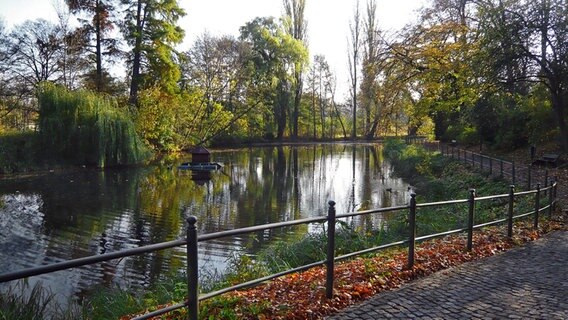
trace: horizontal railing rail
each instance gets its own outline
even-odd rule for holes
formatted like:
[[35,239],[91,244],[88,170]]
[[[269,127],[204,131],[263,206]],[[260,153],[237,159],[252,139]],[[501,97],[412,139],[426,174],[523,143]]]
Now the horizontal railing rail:
[[381,208],[380,209],[368,210],[353,212],[342,214],[335,215],[337,219],[343,218],[352,217],[370,214],[376,213],[380,213],[396,211],[407,209],[410,207],[407,205],[403,205],[405,206],[400,206]]
[[[109,253],[61,262],[46,266],[32,268],[0,275],[0,282],[6,282],[87,265],[186,245],[187,265],[188,300],[135,318],[136,319],[147,319],[158,316],[183,308],[188,308],[188,319],[197,320],[199,301],[206,300],[222,294],[255,286],[267,281],[293,273],[304,271],[319,266],[326,266],[326,297],[331,299],[333,295],[334,273],[334,263],[340,261],[382,250],[396,246],[408,246],[408,268],[414,267],[415,247],[417,242],[459,233],[467,232],[467,250],[473,250],[473,231],[485,227],[500,224],[507,223],[507,236],[512,237],[513,221],[532,215],[534,216],[534,228],[538,228],[539,214],[547,209],[551,216],[557,201],[556,197],[558,185],[556,181],[552,181],[542,189],[538,183],[535,190],[515,192],[514,184],[510,186],[509,193],[489,196],[476,197],[475,189],[471,189],[468,198],[438,202],[417,204],[415,193],[411,194],[410,201],[408,205],[353,212],[337,215],[335,211],[335,202],[329,200],[327,216],[320,216],[290,221],[273,223],[198,235],[196,229],[197,218],[191,216],[187,218],[186,238]],[[198,243],[228,237],[252,233],[260,231],[314,223],[327,223],[327,254],[326,259],[308,264],[211,292],[199,295],[198,278]],[[408,211],[409,234],[407,239],[337,256],[335,254],[335,232],[337,220],[351,217],[389,212],[403,212]],[[468,216],[467,227],[426,235],[416,236],[417,209],[430,207],[447,206],[457,204],[468,204]],[[508,198],[508,204],[507,217],[484,223],[475,224],[475,205],[480,202]],[[518,197],[534,195],[535,209],[523,214],[514,215],[514,207],[515,201]],[[543,194],[548,194],[548,202],[545,206],[541,206],[541,198]]]
[[24,270],[7,273],[0,275],[0,283],[21,279],[25,278],[54,272],[93,264],[101,262],[109,261],[130,256],[143,254],[176,247],[183,246],[188,242],[185,238],[177,240],[144,246],[136,248],[127,249],[115,252],[92,256],[85,257],[56,263],[44,266],[25,269]]
[[514,185],[523,186],[527,189],[532,189],[538,182],[542,185],[548,185],[549,181],[554,178],[550,176],[548,166],[541,166],[530,164],[523,166],[518,165],[515,161],[510,161],[471,151],[472,150],[463,149],[454,144],[442,143],[438,141],[429,141],[421,138],[419,139],[407,138],[407,143],[418,144],[431,151],[437,151],[446,156],[469,165],[482,171],[487,172],[491,175],[506,178]]
[[245,234],[261,231],[280,228],[299,225],[302,224],[319,223],[327,221],[327,217],[314,217],[310,218],[300,219],[297,220],[282,222],[273,223],[242,228],[206,234],[198,236],[198,240],[199,242],[227,237],[235,236]]

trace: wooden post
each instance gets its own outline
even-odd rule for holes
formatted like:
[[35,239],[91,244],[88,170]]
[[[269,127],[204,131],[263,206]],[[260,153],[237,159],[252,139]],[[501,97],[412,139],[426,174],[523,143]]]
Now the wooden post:
[[410,269],[414,266],[415,254],[415,249],[416,227],[416,194],[412,192],[410,201],[409,218],[409,241],[408,264],[408,268]]
[[516,183],[516,176],[515,163],[513,159],[512,164],[512,184],[515,185]]
[[503,161],[501,158],[500,163],[500,177],[503,178]]
[[538,224],[540,208],[540,183],[538,183],[537,186],[535,198],[535,207],[534,224],[534,228],[537,229],[538,229]]
[[197,219],[194,215],[187,218],[188,225],[186,231],[187,249],[187,271],[188,299],[187,303],[188,311],[188,320],[198,320],[198,307],[199,309],[198,300],[198,249],[197,242],[198,244],[196,225]]
[[491,157],[489,157],[489,172],[492,177],[493,173],[493,168],[492,170],[493,158]]
[[326,267],[326,297],[331,300],[333,297],[334,273],[335,233],[336,215],[335,202],[331,200],[328,203],[328,230],[327,234],[328,238],[327,254]]
[[[548,169],[545,170],[544,186],[547,187],[548,185]],[[544,193],[544,196],[546,196],[548,191],[547,189]]]
[[528,175],[527,190],[531,190],[532,180],[532,167],[529,163],[528,168]]
[[471,251],[473,247],[473,234],[475,203],[475,189],[470,189],[468,203],[469,203],[468,222],[468,226],[467,247],[467,251]]
[[553,209],[553,201],[554,201],[553,197],[553,193],[554,185],[551,180],[550,187],[549,185],[550,189],[548,192],[549,200],[549,219],[553,218],[552,217]]
[[555,176],[553,185],[554,185],[553,189],[554,193],[553,200],[553,211],[555,210],[556,206],[557,196],[558,180],[557,176],[556,178]]
[[514,185],[510,185],[509,197],[508,216],[508,220],[507,237],[512,238],[513,225],[514,205],[514,192],[515,187]]

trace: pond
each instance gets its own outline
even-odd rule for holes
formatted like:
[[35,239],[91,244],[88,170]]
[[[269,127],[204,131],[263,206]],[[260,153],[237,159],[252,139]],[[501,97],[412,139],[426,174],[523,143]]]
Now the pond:
[[[131,248],[181,238],[185,232],[185,217],[195,215],[198,219],[198,233],[202,234],[268,223],[325,215],[328,201],[335,200],[338,213],[405,204],[408,200],[407,184],[393,175],[391,165],[383,159],[380,146],[376,144],[313,144],[293,146],[272,146],[225,150],[212,150],[212,160],[223,164],[222,169],[199,177],[192,176],[191,171],[176,169],[179,163],[115,170],[99,170],[87,169],[0,180],[0,273]],[[64,299],[84,295],[97,285],[138,289],[146,287],[175,272],[183,272],[185,265],[184,247],[150,254],[122,259],[30,278],[30,284],[40,281]],[[251,253],[277,239],[285,239],[309,232],[310,226],[274,231],[201,243],[199,247],[201,273],[222,272],[227,266],[228,258],[236,254]],[[350,224],[367,228],[380,225],[385,218],[377,214],[371,218],[351,219]],[[188,155],[179,162],[190,160]]]

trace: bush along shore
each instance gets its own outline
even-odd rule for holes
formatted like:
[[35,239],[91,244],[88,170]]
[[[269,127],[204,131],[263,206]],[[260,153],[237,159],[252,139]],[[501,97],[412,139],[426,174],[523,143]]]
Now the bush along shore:
[[[317,267],[304,272],[283,277],[251,289],[229,293],[200,303],[200,319],[318,319],[382,291],[396,288],[413,279],[465,262],[485,257],[538,238],[540,234],[559,229],[567,229],[564,224],[543,219],[538,230],[532,229],[532,223],[520,220],[515,223],[514,234],[511,239],[507,238],[504,227],[490,227],[475,231],[473,251],[467,251],[465,235],[454,235],[417,244],[415,267],[407,269],[407,249],[403,247],[391,249],[364,256],[338,264],[335,271],[334,299],[325,299],[325,269]],[[438,154],[427,152],[419,147],[406,145],[400,140],[390,140],[385,143],[384,153],[394,164],[397,173],[413,185],[419,202],[427,202],[467,198],[468,188],[476,188],[478,195],[502,194],[508,192],[508,183],[473,173],[469,169]],[[254,255],[243,254],[230,261],[229,273],[222,275],[206,275],[200,290],[206,292],[305,264],[325,259],[326,237],[323,225],[300,239],[291,242],[275,242]],[[57,319],[75,318],[92,319],[129,319],[136,315],[176,302],[183,301],[187,288],[184,279],[172,279],[141,294],[130,293],[124,290],[114,289],[110,292],[101,291],[73,311],[59,312]],[[408,234],[407,217],[401,212],[384,224],[372,230],[360,230],[342,222],[338,223],[336,254],[342,254],[402,239]],[[427,234],[463,227],[467,214],[467,207],[457,205],[440,209],[421,210],[418,215],[417,226],[418,235]],[[493,202],[488,204],[480,204],[476,209],[476,224],[502,217],[506,214],[506,203]],[[534,206],[529,199],[521,199],[514,206],[520,212],[530,211]],[[165,319],[183,319],[187,312],[182,310],[166,315]],[[17,303],[16,299],[9,299],[0,300],[0,310],[7,310],[3,303]],[[35,302],[26,302],[42,305],[40,298]]]

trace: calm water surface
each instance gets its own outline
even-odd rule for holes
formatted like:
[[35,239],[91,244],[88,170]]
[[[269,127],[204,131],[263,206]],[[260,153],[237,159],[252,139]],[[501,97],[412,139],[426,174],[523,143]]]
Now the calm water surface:
[[[197,178],[191,172],[175,169],[178,164],[103,171],[89,170],[48,174],[24,178],[0,180],[0,273],[6,272],[165,241],[177,239],[184,235],[185,218],[190,215],[198,216],[198,233],[207,233],[267,223],[292,220],[326,214],[328,200],[335,200],[338,213],[404,204],[408,198],[407,184],[393,175],[390,164],[383,159],[378,145],[319,144],[306,146],[279,146],[231,150],[212,150],[213,161],[225,164],[222,169]],[[179,248],[30,278],[30,284],[41,281],[61,297],[81,296],[97,285],[114,286],[136,289],[143,288],[174,272],[182,272],[185,266],[184,248]],[[235,254],[252,253],[275,239],[286,239],[313,230],[316,226],[294,228],[201,243],[199,247],[201,272],[222,272],[227,266],[227,259]],[[355,226],[369,228],[383,224],[385,218],[379,215],[371,218],[347,221]]]

